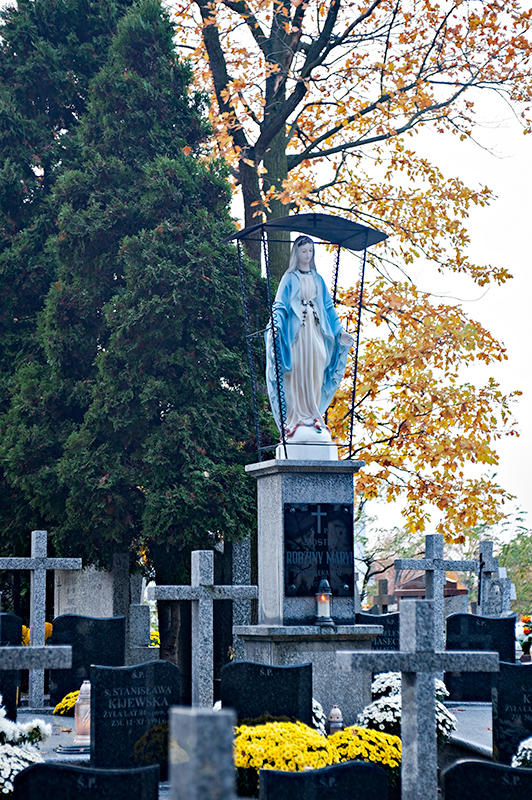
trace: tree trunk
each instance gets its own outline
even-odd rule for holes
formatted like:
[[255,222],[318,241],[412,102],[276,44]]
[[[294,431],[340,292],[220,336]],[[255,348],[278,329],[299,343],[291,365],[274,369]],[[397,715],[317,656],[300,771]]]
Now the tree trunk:
[[191,612],[190,603],[186,601],[165,601],[157,600],[160,641],[160,658],[175,664],[181,671],[181,702],[186,705],[191,704]]
[[[270,144],[264,156],[264,165],[267,170],[265,177],[265,192],[273,185],[277,191],[282,189],[282,184],[287,175],[286,136],[284,127],[275,137]],[[290,237],[288,232],[272,231],[268,235],[268,255],[271,274],[277,284],[289,264]],[[269,204],[270,209],[267,215],[268,220],[288,215],[289,208],[277,199],[272,199]]]
[[[240,160],[239,167],[239,172],[240,184],[242,189],[244,206],[244,216],[245,228],[256,224],[261,221],[261,205],[261,197],[259,181],[257,172],[254,166],[247,164],[242,160]],[[260,264],[261,256],[261,251],[260,230],[250,238],[243,240],[248,256]]]

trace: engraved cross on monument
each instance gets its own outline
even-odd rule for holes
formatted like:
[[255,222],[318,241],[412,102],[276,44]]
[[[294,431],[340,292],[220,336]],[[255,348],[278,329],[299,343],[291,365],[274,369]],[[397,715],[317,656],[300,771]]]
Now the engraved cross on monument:
[[437,762],[436,704],[434,686],[434,675],[445,671],[485,671],[496,672],[499,668],[499,654],[492,652],[458,651],[443,651],[435,647],[435,605],[433,601],[407,599],[401,604],[400,617],[400,651],[350,652],[337,652],[336,660],[340,671],[356,675],[361,670],[398,671],[402,672],[402,708],[401,729],[402,751],[401,776],[401,800],[438,800]]
[[149,587],[147,593],[149,599],[162,600],[191,600],[192,606],[192,706],[212,707],[213,701],[213,601],[218,600],[248,600],[258,597],[258,590],[256,586],[244,585],[214,585],[214,552],[208,551],[193,551],[191,555],[191,586],[168,585],[164,586]]
[[395,560],[394,565],[396,571],[403,570],[416,570],[425,571],[425,598],[434,602],[435,632],[435,647],[439,650],[443,650],[445,645],[444,628],[444,591],[446,579],[446,571],[477,571],[479,563],[475,560],[452,560],[444,559],[444,540],[442,534],[430,534],[425,536],[425,559],[412,559],[408,558]]
[[[78,558],[47,558],[47,531],[37,530],[31,532],[31,558],[8,557],[0,558],[0,570],[29,570],[31,574],[30,583],[30,645],[37,647],[44,647],[45,643],[46,591],[46,570],[77,570],[82,568],[82,560]],[[29,706],[35,708],[42,708],[44,704],[44,668],[40,667],[30,668],[29,679]]]

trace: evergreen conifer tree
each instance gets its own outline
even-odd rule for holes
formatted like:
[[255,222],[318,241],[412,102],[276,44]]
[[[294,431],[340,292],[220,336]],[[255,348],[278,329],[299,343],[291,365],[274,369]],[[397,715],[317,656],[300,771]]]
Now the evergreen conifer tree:
[[[39,360],[41,351],[36,334],[36,321],[54,274],[55,261],[43,246],[47,237],[56,230],[55,214],[50,202],[51,192],[65,157],[70,137],[85,109],[89,82],[102,65],[118,19],[131,4],[131,0],[54,0],[20,0],[0,12],[1,37],[0,42],[0,415],[8,409],[13,375],[19,366]],[[0,523],[3,533],[3,542],[14,550],[27,546],[29,528],[45,524],[37,506],[33,509],[16,487],[0,469]]]
[[202,115],[203,98],[189,91],[190,71],[174,54],[171,23],[158,0],[141,0],[121,19],[106,62],[90,85],[87,110],[79,125],[65,171],[58,177],[51,200],[59,230],[47,240],[46,254],[57,267],[38,327],[44,358],[18,368],[13,399],[4,420],[1,449],[10,481],[39,512],[51,531],[57,551],[105,564],[113,552],[147,546],[160,582],[184,577],[192,547],[211,546],[217,536],[232,538],[250,530],[254,519],[253,487],[241,469],[252,445],[249,395],[235,251],[221,241],[233,230],[228,212],[229,190],[222,169],[199,158],[207,131]]

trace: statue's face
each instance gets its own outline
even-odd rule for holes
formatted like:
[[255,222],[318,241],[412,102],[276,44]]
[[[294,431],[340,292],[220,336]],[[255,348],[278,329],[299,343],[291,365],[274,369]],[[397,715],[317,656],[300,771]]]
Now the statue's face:
[[310,243],[305,243],[297,248],[297,264],[299,268],[305,270],[309,269],[313,254],[313,245]]

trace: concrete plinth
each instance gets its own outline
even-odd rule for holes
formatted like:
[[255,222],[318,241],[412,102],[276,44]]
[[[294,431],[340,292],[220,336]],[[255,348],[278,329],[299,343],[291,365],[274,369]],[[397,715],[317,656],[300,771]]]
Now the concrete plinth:
[[[316,612],[314,595],[310,593],[306,596],[287,596],[285,592],[285,552],[284,513],[286,504],[337,504],[353,507],[353,475],[364,465],[364,461],[302,461],[290,460],[271,460],[246,466],[246,472],[258,480],[258,625],[306,624],[312,622]],[[354,623],[355,612],[360,611],[356,583],[351,596],[336,596],[333,588],[333,617],[338,624]]]
[[371,672],[361,669],[352,681],[347,681],[336,669],[336,652],[370,649],[372,640],[383,631],[382,625],[339,625],[333,628],[320,628],[316,626],[277,626],[259,625],[254,626],[237,626],[233,629],[236,636],[242,641],[246,660],[272,665],[290,665],[310,661],[313,666],[313,695],[321,704],[327,717],[334,703],[338,705],[342,711],[345,725],[351,725],[356,723],[358,713],[371,701]]

